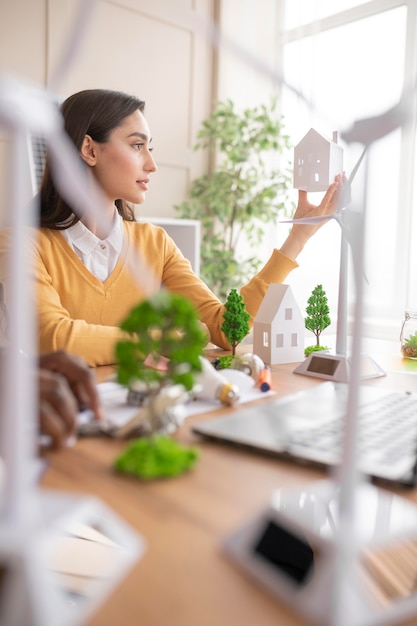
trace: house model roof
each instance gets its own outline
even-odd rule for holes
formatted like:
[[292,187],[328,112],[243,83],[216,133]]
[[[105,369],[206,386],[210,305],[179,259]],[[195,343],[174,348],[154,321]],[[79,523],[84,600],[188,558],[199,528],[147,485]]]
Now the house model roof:
[[270,324],[277,315],[285,298],[286,298],[288,291],[288,296],[293,297],[289,285],[274,283],[269,285],[268,289],[255,317],[255,321],[264,324]]
[[337,132],[333,132],[333,139],[328,138],[311,128],[295,147],[294,152],[293,184],[294,188],[306,191],[325,191],[332,182],[334,182],[335,176],[343,171],[343,149],[337,142]]

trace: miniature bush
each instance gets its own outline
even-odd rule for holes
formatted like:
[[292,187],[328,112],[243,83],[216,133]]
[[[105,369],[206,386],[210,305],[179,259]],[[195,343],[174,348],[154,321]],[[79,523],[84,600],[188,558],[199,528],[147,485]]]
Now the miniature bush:
[[138,439],[132,442],[122,454],[116,459],[115,468],[118,472],[132,475],[147,480],[166,477],[175,476],[191,469],[198,459],[198,450],[194,448],[185,447],[168,437],[162,436],[156,436],[151,440],[147,438]]

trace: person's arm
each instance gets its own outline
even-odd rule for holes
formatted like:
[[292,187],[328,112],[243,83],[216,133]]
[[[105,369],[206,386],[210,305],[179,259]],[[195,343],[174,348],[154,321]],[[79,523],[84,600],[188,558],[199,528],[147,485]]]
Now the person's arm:
[[[291,271],[299,266],[295,260],[307,242],[327,220],[316,224],[294,224],[286,240],[280,249],[275,249],[267,262],[255,276],[245,285],[241,288],[240,292],[245,302],[247,310],[251,316],[250,326],[271,283],[283,283]],[[172,249],[167,255],[168,260],[164,273],[164,284],[170,289],[190,298],[197,310],[201,320],[207,326],[210,336],[210,341],[221,348],[230,349],[227,339],[220,329],[223,322],[224,306],[200,279],[194,274]],[[342,173],[329,188],[318,206],[311,204],[308,200],[306,192],[300,191],[298,205],[294,215],[294,219],[299,219],[304,217],[329,216],[337,210],[345,178]]]
[[39,368],[64,376],[78,404],[78,410],[88,407],[93,411],[97,419],[101,419],[103,417],[101,404],[93,372],[87,365],[82,358],[68,353],[68,352],[61,350],[41,355],[39,358]]
[[[299,219],[309,217],[321,217],[329,215],[335,212],[338,207],[342,191],[346,180],[343,173],[335,177],[335,182],[329,186],[320,204],[316,206],[312,204],[308,201],[307,192],[300,190],[298,193],[298,204],[293,219]],[[308,241],[326,221],[315,224],[294,224],[286,240],[281,247],[280,251],[291,259],[295,260]]]
[[[224,305],[208,287],[192,270],[189,261],[185,259],[172,240],[167,237],[165,249],[165,265],[163,279],[163,283],[168,290],[188,298],[194,305],[201,320],[207,328],[209,336],[209,341],[226,350],[231,348],[227,339],[221,331],[225,309]],[[274,250],[269,260],[263,268],[240,290],[245,301],[247,310],[252,317],[251,324],[270,283],[282,283],[293,269],[297,267],[297,263],[278,250]]]

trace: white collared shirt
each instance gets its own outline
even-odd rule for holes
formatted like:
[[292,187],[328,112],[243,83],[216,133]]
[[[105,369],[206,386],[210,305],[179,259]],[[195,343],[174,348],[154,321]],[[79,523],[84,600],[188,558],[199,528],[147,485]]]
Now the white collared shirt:
[[67,229],[61,231],[65,239],[89,271],[99,280],[103,283],[110,275],[115,267],[122,250],[123,242],[123,220],[116,210],[112,229],[108,236],[104,239],[100,239],[94,234],[80,221]]

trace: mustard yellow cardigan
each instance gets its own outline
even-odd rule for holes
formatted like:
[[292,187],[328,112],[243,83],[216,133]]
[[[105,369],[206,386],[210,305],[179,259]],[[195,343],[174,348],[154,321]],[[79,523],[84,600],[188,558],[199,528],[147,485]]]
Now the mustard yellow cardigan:
[[[107,280],[101,282],[91,274],[64,239],[59,231],[42,228],[36,231],[37,236],[33,243],[33,258],[34,278],[38,300],[37,310],[39,327],[39,349],[41,353],[62,349],[83,357],[91,367],[115,363],[114,351],[115,343],[124,336],[118,325],[134,306],[144,299],[146,292],[128,267],[128,259],[136,259],[132,251],[137,251],[144,258],[160,285],[175,293],[188,297],[194,305],[202,322],[207,326],[211,342],[220,347],[228,349],[228,343],[220,328],[223,322],[224,306],[192,270],[190,264],[163,228],[147,223],[124,221],[124,246],[116,267]],[[270,283],[282,283],[297,263],[275,249],[266,265],[241,290],[248,312],[254,317]],[[3,229],[0,233],[0,282],[5,283],[6,299],[8,291],[5,261],[7,250],[11,244],[9,231]],[[138,270],[139,278],[145,278],[143,270]]]

